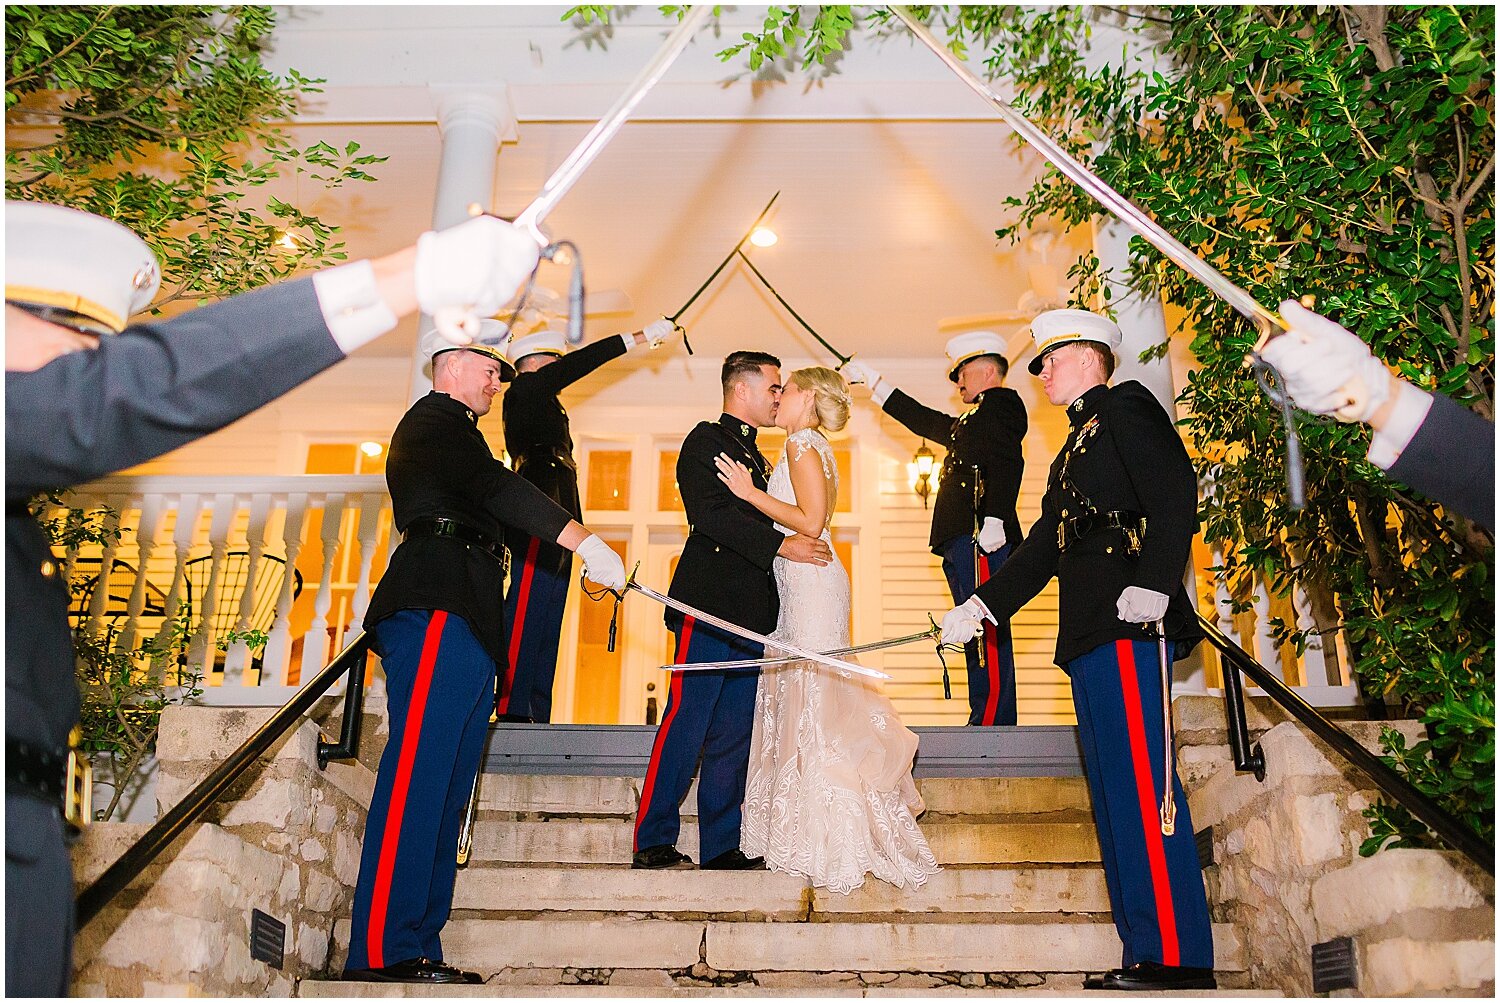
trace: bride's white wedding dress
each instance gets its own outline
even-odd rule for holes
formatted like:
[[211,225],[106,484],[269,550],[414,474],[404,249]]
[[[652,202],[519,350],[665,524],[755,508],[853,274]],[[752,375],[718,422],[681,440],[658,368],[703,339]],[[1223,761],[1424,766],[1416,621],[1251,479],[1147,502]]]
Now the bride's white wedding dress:
[[[844,894],[862,885],[868,872],[899,887],[921,884],[940,868],[914,818],[924,809],[910,772],[918,737],[903,725],[878,681],[804,661],[763,669],[758,688],[741,833],[741,850],[748,856],[764,856],[769,869],[806,876],[812,883]],[[780,613],[774,637],[818,651],[850,645],[850,588],[848,574],[836,556],[826,567],[775,559],[774,572],[780,596]],[[818,431],[807,429],[792,433],[767,485],[770,496],[796,505],[788,463],[813,448],[820,456],[829,488],[828,511],[832,512],[837,489],[837,471],[831,447]],[[820,538],[830,540],[826,526]],[[777,524],[785,535],[794,531]]]

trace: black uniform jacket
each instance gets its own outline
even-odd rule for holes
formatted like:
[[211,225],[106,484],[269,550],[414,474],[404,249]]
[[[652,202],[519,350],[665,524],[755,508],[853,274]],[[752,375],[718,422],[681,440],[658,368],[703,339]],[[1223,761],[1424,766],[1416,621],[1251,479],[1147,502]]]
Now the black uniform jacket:
[[6,500],[6,735],[55,748],[64,745],[79,712],[68,612],[69,596],[39,526],[24,510],[27,500],[42,490],[83,483],[155,457],[227,425],[339,361],[343,355],[325,326],[311,280],[302,280],[231,298],[169,320],[141,324],[100,340],[97,349],[61,356],[35,372],[5,373]]
[[[676,467],[677,484],[684,503],[690,532],[669,589],[669,596],[759,633],[768,633],[776,627],[779,603],[771,565],[785,536],[774,526],[773,520],[734,495],[718,477],[715,459],[721,452],[750,467],[755,485],[765,490],[769,467],[756,448],[756,428],[725,413],[717,422],[700,422],[682,443]],[[683,615],[668,609],[665,621],[674,630]]]
[[[413,403],[393,433],[387,464],[387,483],[392,498],[395,529],[403,533],[414,520],[437,518],[455,519],[496,542],[502,539],[504,526],[512,526],[549,542],[556,539],[571,518],[566,511],[494,457],[477,426],[477,416],[466,405],[436,390]],[[454,537],[415,536],[397,547],[373,597],[365,620],[368,626],[402,609],[443,610],[463,617],[492,657],[502,664],[505,657],[502,605],[503,566],[492,554]]]
[[574,519],[581,519],[581,509],[568,416],[559,399],[559,392],[627,351],[623,337],[615,336],[596,341],[537,370],[518,374],[506,389],[502,406],[505,442],[514,469],[569,512]]
[[[1170,596],[1166,620],[1168,638],[1186,643],[1175,646],[1180,658],[1203,636],[1183,580],[1196,527],[1197,485],[1191,462],[1169,416],[1150,392],[1135,380],[1112,387],[1093,387],[1067,409],[1071,432],[1051,467],[1041,515],[1024,542],[976,593],[1001,623],[1007,621],[1056,574],[1061,589],[1056,661],[1059,666],[1113,640],[1154,638],[1154,627],[1123,622],[1117,616],[1117,599],[1127,586],[1143,587]],[[1127,557],[1123,532],[1100,527],[1070,545],[1064,553],[1059,551],[1058,522],[1077,517],[1091,504],[1097,512],[1124,511],[1143,513],[1148,521],[1139,557]]]
[[[1013,548],[1023,540],[1016,507],[1023,470],[1022,441],[1029,425],[1024,405],[1016,391],[1001,387],[984,391],[975,407],[957,417],[926,407],[899,390],[892,391],[882,409],[914,433],[947,447],[933,513],[930,546],[934,554],[942,554],[946,544],[958,536],[973,535],[985,517],[999,518],[1004,525],[1007,541]],[[977,465],[984,483],[977,513],[975,508],[973,469]]]
[[1408,485],[1493,532],[1495,505],[1495,429],[1494,424],[1439,394],[1434,394],[1431,408],[1425,420],[1388,473],[1391,478]]

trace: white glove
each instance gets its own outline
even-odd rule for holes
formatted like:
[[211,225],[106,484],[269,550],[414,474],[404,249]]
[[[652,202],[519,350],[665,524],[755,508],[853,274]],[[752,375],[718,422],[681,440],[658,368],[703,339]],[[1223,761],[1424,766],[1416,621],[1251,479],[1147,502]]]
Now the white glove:
[[676,326],[672,321],[662,318],[647,324],[641,331],[650,349],[656,349],[669,337],[675,332]]
[[590,580],[600,585],[618,592],[625,588],[626,574],[621,557],[597,535],[591,534],[578,545],[575,552],[584,561],[584,575]]
[[976,536],[979,547],[986,553],[992,553],[1005,545],[1006,541],[1006,534],[1002,520],[996,517],[985,517],[983,523]]
[[862,383],[872,387],[881,378],[881,374],[869,365],[856,359],[852,359],[841,367],[841,373],[850,384],[857,384]]
[[984,619],[994,622],[994,618],[986,606],[977,596],[973,596],[964,603],[952,609],[943,616],[940,626],[941,630],[940,636],[943,643],[962,645],[972,640],[981,633]]
[[1287,332],[1269,340],[1260,354],[1282,374],[1287,389],[1297,406],[1314,414],[1332,414],[1344,422],[1367,422],[1389,398],[1394,378],[1384,363],[1374,357],[1367,343],[1341,326],[1289,299],[1281,304],[1282,318],[1291,326]]
[[1149,623],[1162,619],[1168,607],[1169,597],[1157,591],[1131,586],[1123,590],[1117,601],[1117,614],[1122,621],[1132,623]]
[[537,266],[540,250],[534,238],[511,224],[492,216],[480,215],[441,231],[428,231],[419,237],[414,269],[414,284],[419,307],[433,318],[435,328],[455,344],[468,344],[478,335],[479,319],[496,314]]

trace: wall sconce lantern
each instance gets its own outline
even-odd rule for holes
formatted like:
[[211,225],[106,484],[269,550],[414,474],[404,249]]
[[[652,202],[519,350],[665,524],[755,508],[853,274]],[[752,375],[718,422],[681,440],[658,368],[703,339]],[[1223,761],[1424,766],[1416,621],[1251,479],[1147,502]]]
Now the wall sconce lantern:
[[912,463],[916,474],[916,481],[914,485],[914,492],[922,498],[924,509],[928,506],[928,499],[932,491],[931,481],[935,466],[935,455],[923,440],[913,457]]

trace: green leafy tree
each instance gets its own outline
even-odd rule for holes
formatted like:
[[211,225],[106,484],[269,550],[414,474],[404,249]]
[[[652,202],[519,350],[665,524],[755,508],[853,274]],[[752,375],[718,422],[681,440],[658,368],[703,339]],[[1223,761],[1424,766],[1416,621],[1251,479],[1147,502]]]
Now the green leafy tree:
[[[984,71],[1013,85],[1018,107],[1228,277],[1268,305],[1308,294],[1411,382],[1494,416],[1494,10],[1489,7],[1261,6],[1108,7],[916,7],[919,17],[944,26],[954,50],[981,52]],[[1364,692],[1426,722],[1428,737],[1411,748],[1387,731],[1387,760],[1487,839],[1494,833],[1494,640],[1493,539],[1467,520],[1391,481],[1365,460],[1370,433],[1362,427],[1304,419],[1299,429],[1306,456],[1307,506],[1292,512],[1284,488],[1284,423],[1242,365],[1257,336],[1235,312],[1137,238],[1129,284],[1185,308],[1196,365],[1181,400],[1184,427],[1208,489],[1200,507],[1202,533],[1226,555],[1217,573],[1234,595],[1247,596],[1258,579],[1282,596],[1300,586],[1342,629]],[[764,26],[720,55],[818,62],[842,46],[859,17],[852,8],[821,7],[817,36],[802,27],[808,8],[770,8]],[[1008,239],[1042,216],[1082,225],[1101,211],[1091,198],[1051,170],[1011,206],[1016,216],[996,233]],[[1101,16],[1155,56],[1089,71],[1082,54]],[[1362,849],[1427,843],[1426,829],[1396,805],[1371,808],[1372,837]],[[1076,304],[1106,306],[1110,290],[1091,256],[1074,267]],[[1310,633],[1277,623],[1282,636],[1304,646]],[[866,21],[887,22],[889,11],[869,7]],[[569,12],[601,19],[608,7]]]
[[294,204],[256,192],[268,182],[291,173],[309,179],[308,199],[347,182],[374,180],[363,168],[386,159],[362,153],[354,142],[339,150],[321,141],[299,149],[275,123],[290,121],[303,95],[317,92],[318,82],[291,70],[284,78],[265,69],[260,58],[275,23],[271,7],[189,6],[11,5],[6,8],[6,198],[64,204],[115,219],[143,237],[160,258],[164,282],[155,309],[177,300],[203,301],[245,291],[346,257],[336,227]]

